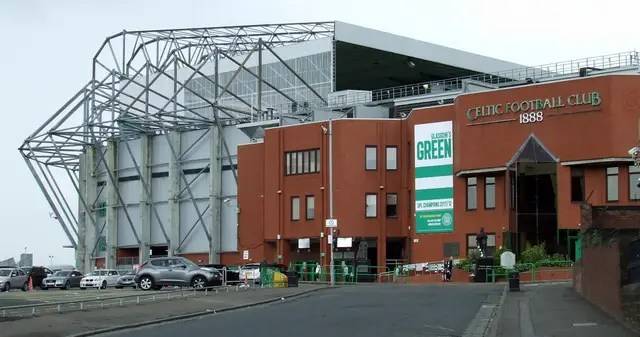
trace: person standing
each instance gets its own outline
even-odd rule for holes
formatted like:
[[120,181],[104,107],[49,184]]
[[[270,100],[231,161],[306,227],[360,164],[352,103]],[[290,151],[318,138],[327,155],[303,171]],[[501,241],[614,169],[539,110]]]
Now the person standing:
[[454,257],[450,256],[448,261],[445,262],[445,280],[446,282],[450,282],[452,277],[453,269],[453,258]]

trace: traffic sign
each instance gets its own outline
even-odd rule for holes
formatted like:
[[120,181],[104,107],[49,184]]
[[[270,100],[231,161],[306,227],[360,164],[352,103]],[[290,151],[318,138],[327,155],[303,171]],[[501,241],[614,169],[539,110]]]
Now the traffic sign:
[[325,222],[325,226],[328,228],[333,228],[337,227],[338,224],[337,219],[326,219]]

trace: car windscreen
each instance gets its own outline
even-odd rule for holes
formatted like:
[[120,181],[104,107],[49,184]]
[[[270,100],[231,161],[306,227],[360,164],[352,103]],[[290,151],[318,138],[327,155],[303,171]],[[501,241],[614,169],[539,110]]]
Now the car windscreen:
[[69,276],[71,272],[69,271],[60,271],[56,272],[53,276],[60,277],[65,277]]
[[0,276],[10,276],[11,272],[11,270],[9,269],[0,269]]

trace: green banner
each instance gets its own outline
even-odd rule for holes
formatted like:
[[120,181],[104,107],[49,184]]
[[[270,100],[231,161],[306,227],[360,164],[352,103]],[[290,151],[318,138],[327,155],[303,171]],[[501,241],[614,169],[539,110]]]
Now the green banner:
[[441,122],[415,125],[414,129],[415,151],[415,223],[416,233],[431,233],[452,232],[454,228],[453,189],[453,146],[452,121]]

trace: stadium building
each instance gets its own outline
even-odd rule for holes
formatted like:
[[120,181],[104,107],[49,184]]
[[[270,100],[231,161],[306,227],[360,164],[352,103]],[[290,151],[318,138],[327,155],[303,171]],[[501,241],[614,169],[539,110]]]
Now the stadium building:
[[[637,139],[638,54],[626,53],[537,67],[529,67],[339,22],[281,24],[125,32],[107,38],[94,57],[91,80],[23,142],[20,150],[76,253],[78,268],[86,271],[98,266],[129,268],[152,256],[181,255],[200,263],[288,262],[308,259],[327,263],[329,245],[324,220],[329,218],[329,189],[334,193],[334,218],[338,220],[338,259],[380,265],[390,261],[428,261],[450,255],[465,256],[473,246],[473,236],[481,226],[489,233],[489,246],[521,247],[527,243],[546,242],[555,251],[567,251],[578,225],[578,202],[634,203],[627,150]],[[334,151],[329,161],[329,143]]]

